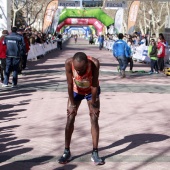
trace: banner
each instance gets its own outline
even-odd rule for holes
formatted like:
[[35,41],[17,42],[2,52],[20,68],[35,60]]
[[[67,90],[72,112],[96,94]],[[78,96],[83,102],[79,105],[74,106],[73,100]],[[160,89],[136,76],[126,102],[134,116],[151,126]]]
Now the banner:
[[43,30],[44,33],[46,33],[51,29],[52,23],[54,16],[55,13],[58,7],[58,0],[54,0],[52,1],[48,4],[48,5],[46,9],[46,11],[44,15]]
[[11,7],[11,1],[9,0],[0,0],[0,34],[1,36],[1,32],[4,30],[8,30],[10,33],[11,29],[11,10],[10,5]]
[[80,7],[80,1],[67,1],[59,0],[58,5],[59,8],[63,7],[61,8],[71,7],[75,8],[76,7]]
[[128,34],[132,34],[134,31],[137,16],[140,3],[140,1],[135,1],[131,4],[128,16],[128,31],[127,29],[128,33]]
[[127,1],[123,0],[117,0],[109,1],[111,0],[106,0],[105,3],[105,9],[114,9],[123,8],[127,8]]
[[117,10],[115,17],[115,25],[114,26],[116,30],[116,33],[122,33],[123,29],[123,21],[124,9],[123,8],[119,8],[121,9]]
[[57,9],[53,18],[53,21],[51,31],[52,32],[54,33],[56,31],[58,24],[61,12],[62,12],[62,9]]

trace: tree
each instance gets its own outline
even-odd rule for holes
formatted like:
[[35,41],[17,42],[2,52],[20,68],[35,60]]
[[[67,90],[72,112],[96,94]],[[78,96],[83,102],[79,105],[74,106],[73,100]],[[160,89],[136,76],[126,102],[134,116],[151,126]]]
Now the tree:
[[146,2],[141,2],[141,4],[139,10],[137,21],[137,26],[138,24],[141,31],[143,35],[144,34],[148,31],[146,30],[149,29],[151,33],[155,33],[158,37],[158,35],[160,31],[165,25],[165,16],[168,15],[169,15],[169,2],[162,2],[162,3],[157,1],[157,2],[150,1],[148,2],[144,1]]
[[[165,24],[165,18],[166,16],[170,16],[170,2],[154,1],[141,1],[138,12],[138,14],[136,22],[136,30],[140,30],[142,34],[146,34],[148,30],[154,33],[158,36],[159,32],[164,28]],[[124,19],[123,23],[125,31],[126,32],[127,32],[128,14],[130,7],[130,6],[133,1],[129,1],[127,2],[128,6],[125,10],[124,8]],[[103,9],[107,14],[113,18],[114,18],[116,13],[116,9],[107,9],[107,10],[103,8]],[[149,11],[152,11],[151,14],[149,14]],[[104,4],[105,2],[107,0],[104,0]]]
[[[36,0],[38,1],[30,0],[15,0],[11,1],[13,2],[12,6],[13,14],[13,24],[11,25],[15,26],[17,15],[20,11],[22,14],[22,18],[26,21],[27,25],[28,26],[32,25],[36,20],[40,12],[42,12],[44,5],[43,5],[45,0]],[[31,23],[30,21],[31,18]]]

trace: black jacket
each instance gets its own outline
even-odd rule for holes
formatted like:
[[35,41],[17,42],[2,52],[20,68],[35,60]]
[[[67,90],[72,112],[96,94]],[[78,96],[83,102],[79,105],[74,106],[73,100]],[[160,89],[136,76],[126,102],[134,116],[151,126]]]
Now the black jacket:
[[150,57],[157,57],[157,48],[154,44],[154,46],[152,46],[152,51],[150,53]]

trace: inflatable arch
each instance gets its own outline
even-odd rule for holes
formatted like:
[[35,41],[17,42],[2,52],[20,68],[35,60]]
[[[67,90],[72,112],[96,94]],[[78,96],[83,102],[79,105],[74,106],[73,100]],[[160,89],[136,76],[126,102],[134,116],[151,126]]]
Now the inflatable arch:
[[62,23],[59,24],[57,28],[57,32],[59,32],[62,27],[66,25],[81,25],[83,26],[92,25],[96,28],[97,32],[98,35],[102,33],[104,25],[99,21],[97,19],[93,18],[69,18],[65,19]]
[[85,8],[81,9],[63,9],[62,13],[60,14],[59,23],[59,24],[65,20],[65,19],[70,18],[95,18],[105,25],[105,26],[109,26],[114,23],[114,20],[110,17],[102,10],[99,8]]
[[[50,29],[52,24],[54,17],[56,21],[56,19],[54,16],[56,10],[56,16],[60,16],[59,17],[56,22],[57,22],[56,26],[68,18],[94,18],[101,22],[101,23],[107,27],[108,26],[112,25],[114,22],[114,20],[110,17],[100,8],[88,8],[72,9],[64,8],[60,14],[58,6],[58,0],[47,0],[46,2],[47,6],[44,14],[43,29],[42,27],[43,32],[45,32],[49,31],[49,27]],[[56,27],[54,28],[56,31]]]
[[103,30],[104,25],[107,26],[109,26],[114,23],[114,20],[105,13],[99,8],[94,8],[92,9],[88,8],[84,8],[82,9],[63,9],[62,14],[61,12],[58,24],[57,31],[61,31],[59,30],[65,25],[92,25],[97,29],[97,33],[100,34]]

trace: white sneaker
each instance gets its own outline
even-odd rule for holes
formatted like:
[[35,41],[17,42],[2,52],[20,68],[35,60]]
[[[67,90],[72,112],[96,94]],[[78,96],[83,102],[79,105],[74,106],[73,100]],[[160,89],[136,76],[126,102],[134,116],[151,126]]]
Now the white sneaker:
[[2,84],[2,87],[8,87],[8,85],[4,84]]

